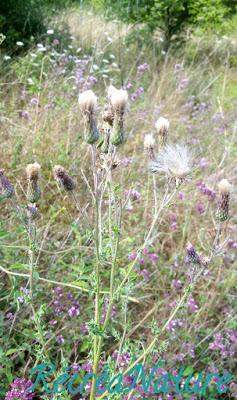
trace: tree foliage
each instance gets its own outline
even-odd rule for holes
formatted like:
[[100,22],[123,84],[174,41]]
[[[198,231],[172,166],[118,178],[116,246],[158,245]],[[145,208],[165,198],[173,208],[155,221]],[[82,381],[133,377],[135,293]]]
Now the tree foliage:
[[147,0],[120,0],[116,1],[112,0],[104,0],[104,6],[110,14],[115,13],[121,19],[126,22],[139,23],[145,23],[150,30],[161,29],[164,35],[165,42],[165,46],[169,45],[173,37],[179,36],[187,26],[195,26],[199,25],[203,28],[215,27],[221,23],[225,17],[236,11],[236,0]]

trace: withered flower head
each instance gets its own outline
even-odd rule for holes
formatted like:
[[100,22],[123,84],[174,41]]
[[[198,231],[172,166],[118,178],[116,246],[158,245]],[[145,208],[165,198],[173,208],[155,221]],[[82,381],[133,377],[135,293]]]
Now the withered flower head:
[[28,180],[38,180],[40,177],[40,172],[41,166],[36,161],[35,163],[29,164],[28,164],[26,168],[26,172]]
[[56,165],[53,170],[54,174],[54,177],[60,186],[64,188],[67,191],[71,191],[75,189],[76,185],[72,178],[69,176],[64,167],[60,166],[61,165]]
[[89,113],[92,114],[96,111],[97,103],[97,98],[93,91],[91,90],[87,90],[79,94],[78,102],[79,100],[79,106],[83,114]]
[[26,196],[29,202],[31,203],[35,203],[40,199],[41,195],[41,190],[39,185],[40,173],[41,166],[36,162],[32,164],[28,164],[26,168],[26,172],[28,181],[27,193]]

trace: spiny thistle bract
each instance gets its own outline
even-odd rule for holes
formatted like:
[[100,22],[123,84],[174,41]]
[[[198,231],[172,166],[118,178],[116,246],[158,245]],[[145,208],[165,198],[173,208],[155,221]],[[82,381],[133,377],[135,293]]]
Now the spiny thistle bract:
[[71,191],[75,189],[76,185],[72,178],[69,176],[64,167],[63,167],[59,165],[55,165],[53,169],[55,179],[61,187],[62,187],[67,191]]
[[14,194],[14,189],[13,185],[9,182],[8,178],[4,175],[4,170],[2,169],[0,169],[0,200],[6,199],[7,198],[11,198]]
[[41,166],[36,162],[32,164],[28,164],[26,168],[27,179],[28,181],[27,192],[26,196],[28,201],[31,203],[35,203],[40,199],[41,195],[41,190],[39,184],[40,176],[40,172]]
[[195,264],[197,264],[201,265],[201,259],[197,252],[196,251],[193,246],[190,242],[188,242],[186,247],[187,255],[189,261]]
[[87,90],[80,94],[78,100],[80,109],[83,115],[84,119],[84,140],[89,144],[93,144],[98,140],[99,136],[99,134],[95,118],[95,113],[97,106],[97,98],[93,91],[89,90]]
[[230,194],[232,186],[227,179],[223,179],[219,182],[218,187],[218,189],[220,193],[220,198],[217,213],[216,212],[217,219],[218,219],[223,222],[224,221],[226,221],[229,217],[229,206]]
[[108,97],[112,112],[114,116],[112,131],[111,136],[111,143],[116,146],[117,146],[123,143],[124,139],[124,114],[126,110],[128,103],[128,94],[126,90],[121,89],[117,89],[113,86],[111,85],[108,89]]
[[32,221],[36,220],[39,216],[39,212],[36,206],[35,206],[31,204],[30,204],[26,206],[26,216],[28,221]]
[[165,117],[161,117],[156,121],[155,125],[158,135],[161,148],[162,147],[166,144],[167,138],[168,133],[170,124],[168,119],[164,118]]
[[192,155],[189,150],[185,145],[176,144],[174,145],[166,145],[157,156],[155,161],[150,163],[150,168],[152,172],[160,172],[165,174],[169,178],[175,180],[177,185],[183,181],[190,175],[192,167]]

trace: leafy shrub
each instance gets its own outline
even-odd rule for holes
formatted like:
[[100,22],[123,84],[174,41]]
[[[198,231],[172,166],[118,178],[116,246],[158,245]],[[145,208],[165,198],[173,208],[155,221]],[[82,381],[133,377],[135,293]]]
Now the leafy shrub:
[[[109,14],[116,13],[124,22],[141,23],[145,23],[149,30],[153,31],[160,28],[164,36],[164,45],[166,49],[169,46],[172,40],[177,38],[187,26],[194,26],[198,25],[207,28],[216,26],[223,22],[223,19],[227,16],[236,11],[236,4],[231,0],[173,0],[152,0],[148,2],[146,0],[142,0],[138,2],[132,2],[128,0],[123,0],[116,2],[109,0],[104,0],[104,5],[107,9]],[[97,6],[101,5],[101,1],[93,1],[92,3]]]
[[43,10],[42,1],[38,0],[8,0],[0,3],[0,32],[4,34],[6,37],[4,44],[7,47],[14,47],[17,41],[23,41],[24,39],[24,44],[29,43],[31,36],[42,33],[44,29],[44,20],[45,16]]

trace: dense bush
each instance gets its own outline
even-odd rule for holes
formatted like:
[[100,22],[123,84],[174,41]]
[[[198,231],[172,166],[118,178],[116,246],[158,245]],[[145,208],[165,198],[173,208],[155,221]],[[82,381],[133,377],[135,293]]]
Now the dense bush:
[[[140,23],[145,23],[149,30],[153,31],[158,28],[161,29],[164,35],[164,46],[168,47],[172,39],[177,37],[187,26],[194,26],[198,25],[202,27],[215,27],[221,23],[224,18],[235,12],[236,8],[236,2],[232,0],[149,0],[151,1],[141,0],[138,2],[132,2],[128,0],[123,0],[115,2],[111,0],[104,0],[103,4],[110,14],[114,13],[125,22]],[[95,0],[91,2],[95,5],[101,5],[102,1]]]
[[29,41],[31,37],[41,33],[44,28],[44,14],[42,5],[42,1],[38,0],[10,0],[6,1],[0,2],[0,32],[4,34],[6,37],[4,44],[8,47],[13,47],[17,41],[23,41],[24,39],[25,44]]

